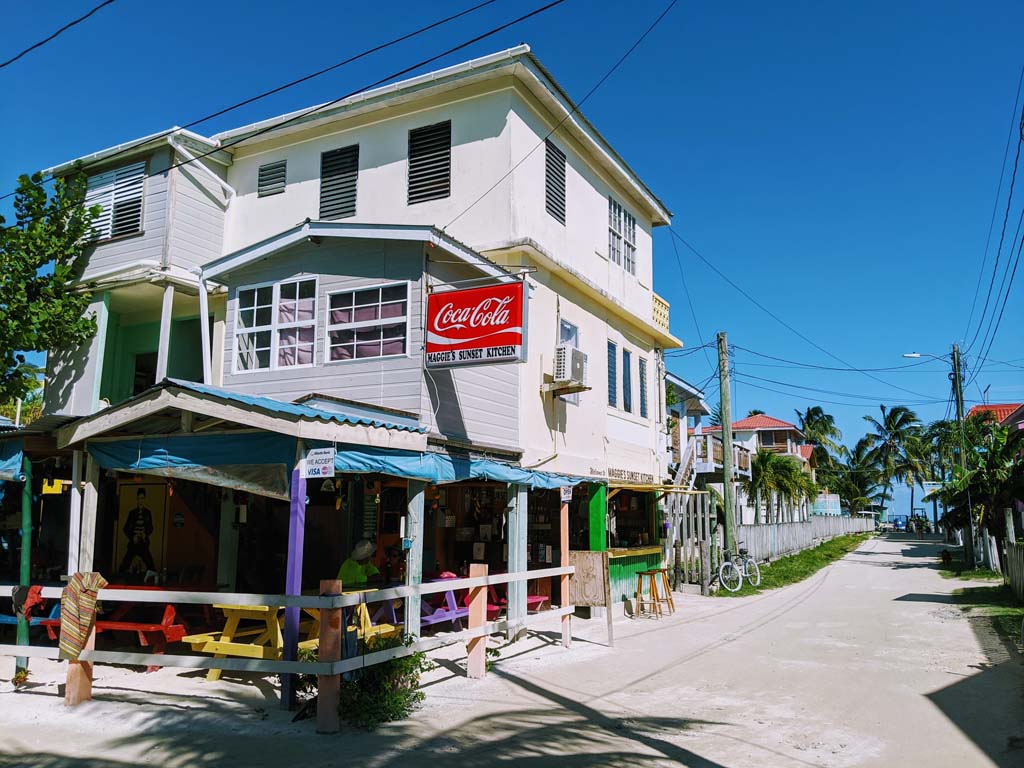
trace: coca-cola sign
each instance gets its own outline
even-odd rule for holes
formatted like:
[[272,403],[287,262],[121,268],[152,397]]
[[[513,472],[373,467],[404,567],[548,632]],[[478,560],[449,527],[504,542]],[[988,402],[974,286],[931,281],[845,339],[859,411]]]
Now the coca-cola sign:
[[458,290],[432,292],[428,295],[426,326],[426,364],[428,368],[435,368],[487,363],[514,362],[523,360],[525,333],[525,285],[522,280],[503,284]]

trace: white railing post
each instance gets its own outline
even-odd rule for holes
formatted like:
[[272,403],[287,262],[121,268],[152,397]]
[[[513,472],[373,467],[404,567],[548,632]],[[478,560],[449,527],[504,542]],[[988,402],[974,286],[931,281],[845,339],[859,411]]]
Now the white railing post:
[[[417,480],[408,480],[407,533],[411,540],[411,548],[407,551],[405,581],[407,586],[416,586],[422,584],[423,558],[423,534],[425,482]],[[405,632],[407,636],[416,637],[420,635],[421,598],[418,593],[405,598]]]
[[[527,514],[527,487],[523,485],[509,484],[508,526],[508,570],[511,575],[528,571]],[[527,585],[525,581],[509,582],[507,609],[509,625],[508,638],[513,641],[518,638],[520,626],[527,610]]]

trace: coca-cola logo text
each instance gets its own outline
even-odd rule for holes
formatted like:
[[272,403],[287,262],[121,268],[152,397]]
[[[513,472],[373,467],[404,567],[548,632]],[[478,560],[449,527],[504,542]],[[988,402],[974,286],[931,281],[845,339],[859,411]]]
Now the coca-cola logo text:
[[492,327],[501,327],[509,324],[510,320],[509,306],[513,300],[513,297],[487,297],[474,306],[458,306],[451,302],[444,304],[434,318],[434,330],[441,332],[452,329]]

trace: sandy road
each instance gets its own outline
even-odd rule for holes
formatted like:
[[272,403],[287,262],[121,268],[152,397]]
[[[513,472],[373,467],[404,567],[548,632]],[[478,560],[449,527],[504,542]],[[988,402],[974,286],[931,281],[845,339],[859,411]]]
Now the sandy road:
[[28,693],[0,695],[0,765],[77,766],[336,765],[355,760],[366,766],[424,765],[441,759],[446,766],[490,766],[504,762],[533,766],[929,766],[1024,766],[1024,664],[980,622],[966,618],[948,596],[960,583],[941,579],[932,566],[941,545],[896,537],[873,539],[851,555],[803,583],[748,599],[682,598],[675,618],[619,622],[616,648],[606,649],[601,622],[574,621],[575,646],[567,652],[554,644],[556,632],[543,633],[504,649],[493,673],[483,681],[466,681],[455,661],[443,659],[426,680],[427,706],[412,719],[369,734],[348,730],[336,737],[315,737],[308,722],[295,724],[274,705],[274,688],[264,681],[239,678],[209,685],[197,674],[166,669],[149,676],[125,670],[101,670],[94,702],[67,713],[56,700],[54,686],[44,683],[60,678],[60,668],[40,668],[34,678],[42,684]]

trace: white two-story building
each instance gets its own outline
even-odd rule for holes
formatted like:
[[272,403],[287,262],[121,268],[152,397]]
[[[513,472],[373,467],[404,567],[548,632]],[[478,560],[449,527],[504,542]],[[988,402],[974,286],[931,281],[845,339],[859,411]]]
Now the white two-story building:
[[[575,487],[569,535],[575,548],[615,548],[640,567],[655,556],[659,524],[653,491],[667,476],[663,350],[681,345],[668,329],[668,306],[653,290],[652,231],[669,222],[669,211],[591,124],[530,51],[522,46],[346,98],[209,137],[174,129],[80,158],[90,176],[88,202],[103,206],[81,288],[90,290],[100,330],[88,346],[51,353],[47,368],[46,414],[84,418],[90,427],[64,429],[61,446],[79,450],[97,441],[154,431],[134,415],[164,379],[197,383],[188,397],[219,402],[185,418],[174,433],[243,428],[232,408],[244,402],[266,409],[266,400],[365,417],[382,435],[364,442],[375,450],[415,449],[427,455],[496,462],[520,473],[572,477]],[[425,303],[430,292],[526,281],[525,361],[446,368],[425,367]],[[423,569],[454,569],[467,561],[513,562],[499,535],[508,494],[492,471],[477,484],[431,487],[423,543]],[[376,485],[323,493],[325,535],[335,535],[331,508],[350,511],[340,536],[342,549],[364,534],[378,541],[377,560],[402,537],[389,516],[386,477]],[[559,544],[551,491],[532,493],[528,562],[550,562]],[[216,551],[218,579],[242,579],[238,550],[237,504],[224,503],[220,519],[206,525]],[[378,522],[355,509],[376,498]],[[296,437],[331,439],[308,429]],[[73,169],[68,162],[51,170],[59,175]],[[608,487],[617,489],[613,505],[606,502]]]

